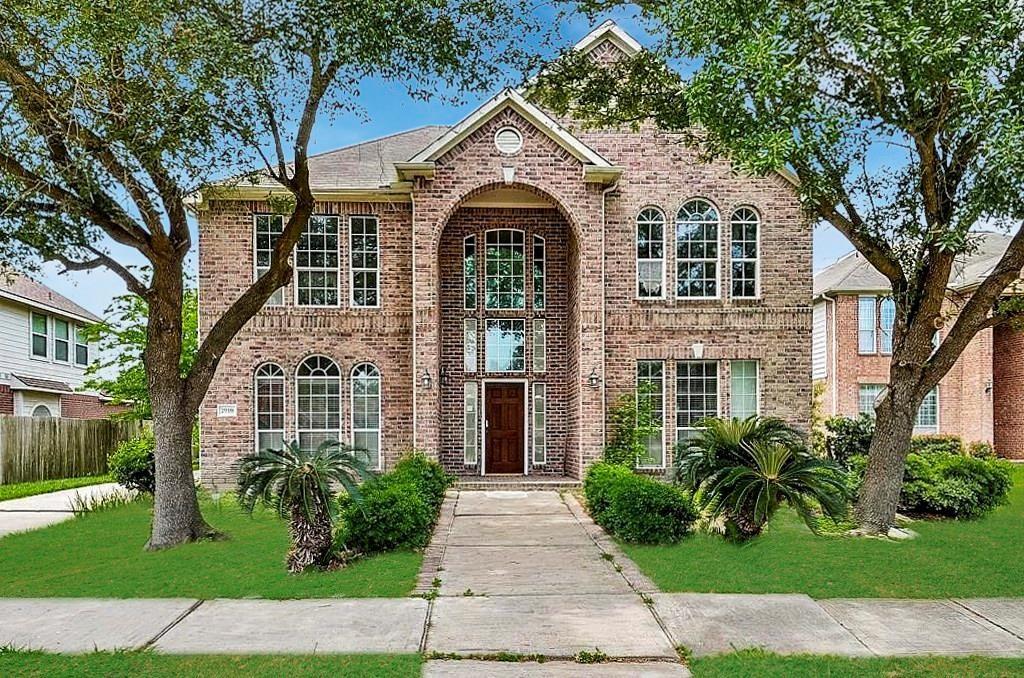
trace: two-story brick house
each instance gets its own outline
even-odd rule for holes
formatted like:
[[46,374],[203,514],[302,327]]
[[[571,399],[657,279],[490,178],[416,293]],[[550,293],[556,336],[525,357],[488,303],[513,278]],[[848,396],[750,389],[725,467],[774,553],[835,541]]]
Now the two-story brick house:
[[[856,252],[840,259],[814,276],[813,343],[813,377],[826,385],[821,399],[825,414],[848,416],[873,413],[876,399],[888,382],[895,308],[888,280]],[[998,455],[1024,459],[1024,332],[1007,324],[983,330],[973,339],[941,383],[925,399],[919,412],[915,432],[923,434],[955,434],[968,442],[981,441],[993,444]],[[955,264],[949,287],[947,305],[952,313],[971,293],[1001,258],[1011,238],[1006,234],[981,232],[978,250]],[[943,328],[936,332],[936,341],[941,341]]]
[[[742,175],[724,161],[706,163],[678,137],[645,124],[641,129],[584,130],[570,120],[557,120],[513,90],[505,90],[453,127],[426,126],[315,156],[309,161],[318,212],[293,254],[294,278],[249,322],[227,351],[201,411],[203,479],[211,486],[232,486],[236,459],[260,446],[297,438],[303,445],[334,437],[368,448],[382,469],[413,447],[437,456],[448,470],[463,476],[502,475],[576,479],[601,453],[608,431],[608,409],[640,383],[647,383],[665,433],[651,442],[647,465],[659,470],[671,462],[673,448],[705,415],[776,415],[805,428],[810,414],[811,228],[801,212],[791,179],[779,174],[761,178]],[[202,333],[267,263],[271,244],[283,225],[266,201],[281,189],[259,182],[208,195],[198,206],[200,237],[200,324]],[[576,45],[600,62],[641,47],[610,21]]]

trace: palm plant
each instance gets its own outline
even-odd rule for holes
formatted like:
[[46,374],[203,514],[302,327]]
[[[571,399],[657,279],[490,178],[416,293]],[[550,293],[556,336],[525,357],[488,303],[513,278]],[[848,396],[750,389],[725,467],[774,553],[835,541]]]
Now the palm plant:
[[274,508],[280,516],[288,520],[292,544],[286,563],[289,572],[296,573],[311,569],[324,569],[331,564],[333,553],[332,529],[337,507],[335,489],[339,486],[358,500],[358,482],[372,477],[365,451],[332,441],[325,441],[312,451],[301,448],[297,441],[292,441],[279,450],[264,449],[243,459],[240,466],[238,502],[244,510],[251,513],[258,502]]
[[744,420],[708,419],[701,423],[702,431],[682,449],[675,462],[674,480],[693,493],[698,506],[712,520],[722,520],[728,533],[740,539],[748,539],[759,534],[781,504],[789,504],[813,530],[817,507],[832,519],[843,517],[847,511],[848,494],[840,469],[834,462],[816,457],[808,451],[799,433],[778,419],[754,416]]

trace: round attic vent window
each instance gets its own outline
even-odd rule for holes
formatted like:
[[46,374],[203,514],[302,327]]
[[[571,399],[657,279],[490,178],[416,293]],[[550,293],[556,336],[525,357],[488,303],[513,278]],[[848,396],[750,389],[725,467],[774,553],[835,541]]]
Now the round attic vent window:
[[523,142],[522,137],[519,131],[512,127],[504,127],[497,131],[495,135],[495,142],[496,146],[500,152],[507,155],[511,155],[516,153],[522,148]]

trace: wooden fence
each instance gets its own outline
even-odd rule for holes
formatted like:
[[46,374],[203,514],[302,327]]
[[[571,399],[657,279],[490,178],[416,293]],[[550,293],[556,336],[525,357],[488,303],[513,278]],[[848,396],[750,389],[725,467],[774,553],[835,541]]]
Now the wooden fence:
[[6,484],[103,474],[107,472],[107,456],[122,441],[138,435],[143,427],[139,422],[92,419],[44,418],[0,416],[0,484]]

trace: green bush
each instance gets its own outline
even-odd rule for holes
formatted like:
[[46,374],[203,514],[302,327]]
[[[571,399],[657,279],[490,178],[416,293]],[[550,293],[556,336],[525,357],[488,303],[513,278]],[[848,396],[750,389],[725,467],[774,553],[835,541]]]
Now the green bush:
[[423,497],[435,511],[439,509],[447,490],[454,483],[454,477],[447,473],[439,463],[428,458],[423,453],[415,452],[402,457],[389,475],[402,481],[415,485]]
[[146,431],[141,435],[132,439],[121,442],[114,451],[108,457],[108,469],[114,480],[129,490],[152,494],[155,490],[155,461],[154,457],[155,441],[151,431]]
[[827,431],[825,444],[827,456],[844,467],[849,467],[850,458],[860,455],[867,455],[874,431],[874,420],[868,415],[861,415],[857,418],[831,417],[826,421],[825,426]]
[[969,444],[967,448],[967,454],[972,457],[986,459],[996,457],[992,444],[985,441],[976,441]]
[[364,483],[359,492],[361,501],[357,502],[347,495],[341,497],[341,526],[336,539],[339,544],[358,553],[371,554],[407,547],[416,548],[425,546],[429,541],[437,512],[433,505],[415,483],[390,473]]
[[588,509],[595,522],[602,523],[604,515],[611,503],[611,494],[614,487],[625,479],[636,476],[627,466],[604,462],[592,465],[587,471],[584,482],[584,494]]
[[900,505],[907,511],[942,515],[957,518],[976,518],[1003,504],[1012,485],[1010,464],[1004,460],[975,458],[958,454],[933,452],[924,454],[908,454]]
[[953,435],[919,435],[913,437],[911,441],[910,452],[918,454],[943,453],[955,455],[960,455],[964,454],[965,448],[962,440],[959,436]]
[[689,532],[698,516],[690,497],[679,488],[651,478],[634,474],[612,483],[609,506],[602,516],[603,525],[619,538],[627,542],[646,544],[676,543]]

